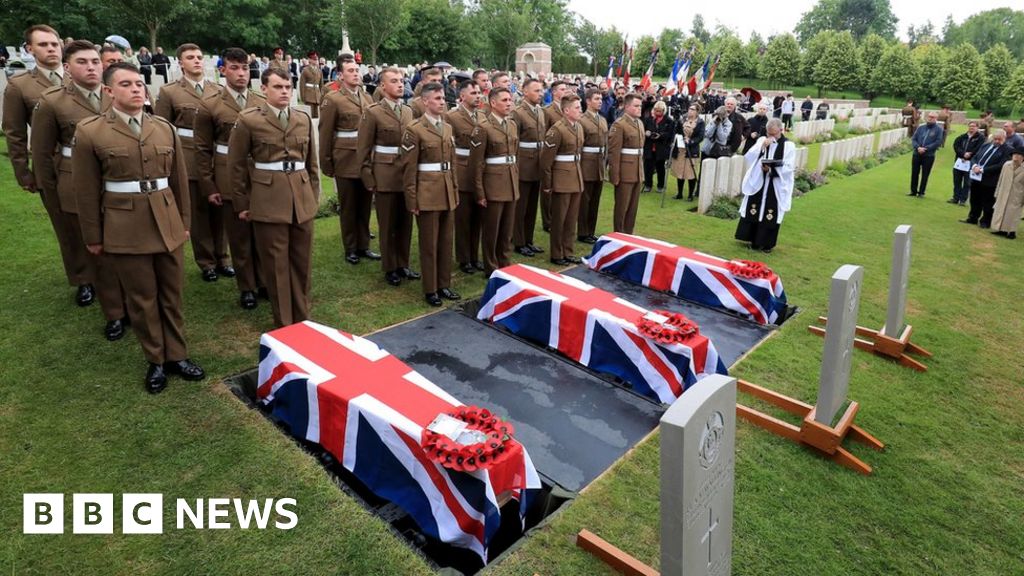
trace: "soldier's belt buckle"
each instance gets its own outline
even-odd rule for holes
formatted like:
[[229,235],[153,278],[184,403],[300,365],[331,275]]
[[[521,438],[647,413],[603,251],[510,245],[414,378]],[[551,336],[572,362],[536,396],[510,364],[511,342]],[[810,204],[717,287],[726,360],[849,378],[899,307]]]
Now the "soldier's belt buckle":
[[446,172],[450,170],[450,163],[446,162],[441,162],[441,170]]
[[139,182],[140,191],[143,193],[155,192],[158,188],[158,184],[156,180],[144,180]]
[[513,155],[510,155],[506,156],[506,162],[507,164],[511,164],[515,162],[515,156]]
[[295,171],[296,167],[296,163],[293,161],[283,161],[282,163],[283,171],[286,173],[291,173]]

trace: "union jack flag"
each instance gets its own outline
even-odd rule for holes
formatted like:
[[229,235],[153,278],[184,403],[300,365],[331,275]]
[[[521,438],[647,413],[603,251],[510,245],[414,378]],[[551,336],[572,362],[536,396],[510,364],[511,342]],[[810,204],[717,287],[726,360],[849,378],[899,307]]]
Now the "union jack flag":
[[588,267],[655,290],[670,292],[681,298],[716,308],[730,311],[762,325],[775,324],[785,317],[787,306],[781,279],[773,272],[766,278],[747,278],[734,275],[729,268],[729,261],[693,250],[657,240],[621,233],[611,233],[602,236],[594,246],[592,254],[583,260]]
[[438,414],[463,404],[371,341],[308,321],[274,330],[261,336],[257,397],[272,410],[273,415],[288,425],[294,436],[321,445],[378,496],[395,503],[411,516],[424,533],[444,542],[475,551],[486,564],[488,544],[501,524],[500,502],[510,498],[519,500],[520,518],[525,518],[529,498],[542,484],[527,451],[515,440],[511,444],[512,456],[488,470],[461,472],[449,470],[429,459],[419,443],[423,430]]
[[665,403],[673,402],[706,374],[728,374],[712,342],[698,333],[685,343],[661,344],[642,336],[634,322],[649,312],[645,309],[574,278],[525,265],[514,265],[494,271],[488,282],[477,318],[503,326],[513,333],[556,350],[573,360],[596,371],[612,374],[629,383],[637,391]]

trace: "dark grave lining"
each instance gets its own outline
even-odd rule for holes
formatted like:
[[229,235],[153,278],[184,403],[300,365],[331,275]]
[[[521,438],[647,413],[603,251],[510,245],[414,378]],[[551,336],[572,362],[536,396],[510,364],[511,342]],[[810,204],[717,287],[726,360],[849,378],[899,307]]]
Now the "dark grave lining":
[[[472,551],[444,543],[422,533],[416,523],[397,505],[377,496],[321,446],[293,436],[287,424],[276,418],[257,401],[258,370],[254,369],[228,378],[224,381],[234,395],[251,409],[256,410],[273,423],[303,450],[319,462],[339,489],[388,524],[392,532],[404,541],[434,569],[446,574],[473,575],[484,567],[479,557]],[[493,539],[488,553],[491,564],[517,546],[529,532],[542,526],[574,498],[576,493],[564,490],[539,471],[543,487],[529,508],[523,530],[519,530],[518,501],[511,501],[501,508],[502,519],[501,527]]]

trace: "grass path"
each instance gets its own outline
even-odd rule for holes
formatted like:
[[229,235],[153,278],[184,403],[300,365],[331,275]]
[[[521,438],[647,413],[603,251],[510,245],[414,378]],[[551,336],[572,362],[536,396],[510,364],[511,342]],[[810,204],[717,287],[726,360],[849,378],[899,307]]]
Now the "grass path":
[[[166,393],[152,398],[141,390],[144,363],[133,336],[113,345],[102,339],[100,310],[76,308],[63,281],[55,242],[39,200],[17,189],[6,157],[0,167],[0,328],[0,574],[428,574],[429,568],[375,519],[333,485],[320,467],[260,417],[229,396],[220,379],[256,364],[258,335],[272,325],[268,306],[246,314],[236,306],[234,287],[228,283],[204,284],[193,266],[187,268],[185,316],[191,353],[212,377],[195,385],[174,380]],[[1024,563],[1024,428],[1021,424],[1024,324],[1022,255],[1024,246],[957,223],[965,210],[944,203],[950,187],[951,150],[941,152],[927,200],[905,197],[909,158],[905,157],[818,189],[796,200],[783,226],[780,247],[765,260],[783,277],[790,300],[805,310],[733,371],[739,376],[806,400],[814,399],[822,342],[803,327],[826,308],[829,275],[842,263],[866,266],[860,324],[877,327],[884,319],[891,233],[897,224],[912,223],[916,232],[907,319],[915,325],[915,340],[937,354],[922,375],[858,352],[849,393],[863,405],[857,421],[889,445],[884,453],[853,449],[877,469],[870,479],[843,470],[790,443],[739,423],[734,564],[735,574],[1016,574]],[[248,530],[202,531],[167,528],[164,536],[21,536],[21,494],[27,492],[160,492],[168,499],[208,497],[297,498],[299,525],[289,532]],[[494,574],[605,574],[606,569],[573,546],[573,535],[584,526],[656,566],[658,553],[657,483],[658,441],[654,436],[588,489],[571,507],[490,572]],[[343,264],[337,219],[316,222],[313,318],[361,334],[426,312],[417,285],[388,288],[376,266]],[[693,204],[669,199],[661,210],[658,196],[642,197],[637,231],[727,257],[751,257],[731,239],[735,223],[685,212]],[[478,297],[485,280],[456,273],[453,289]],[[612,195],[606,188],[598,230],[610,230]]]

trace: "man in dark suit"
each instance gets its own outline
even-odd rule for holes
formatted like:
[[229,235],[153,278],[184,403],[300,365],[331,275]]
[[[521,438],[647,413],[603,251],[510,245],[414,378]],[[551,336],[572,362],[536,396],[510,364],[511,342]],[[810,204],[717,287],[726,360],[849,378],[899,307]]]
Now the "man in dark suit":
[[734,97],[727,97],[724,104],[729,119],[732,124],[732,128],[728,140],[728,145],[734,155],[738,151],[743,141],[743,137],[747,130],[746,125],[746,121],[740,113],[736,110],[737,102]]
[[1005,146],[1005,132],[999,128],[992,132],[991,141],[983,145],[972,159],[971,173],[970,210],[966,219],[959,221],[966,224],[976,224],[983,228],[989,228],[994,210],[994,195],[1003,163],[1010,159],[1010,149]]

